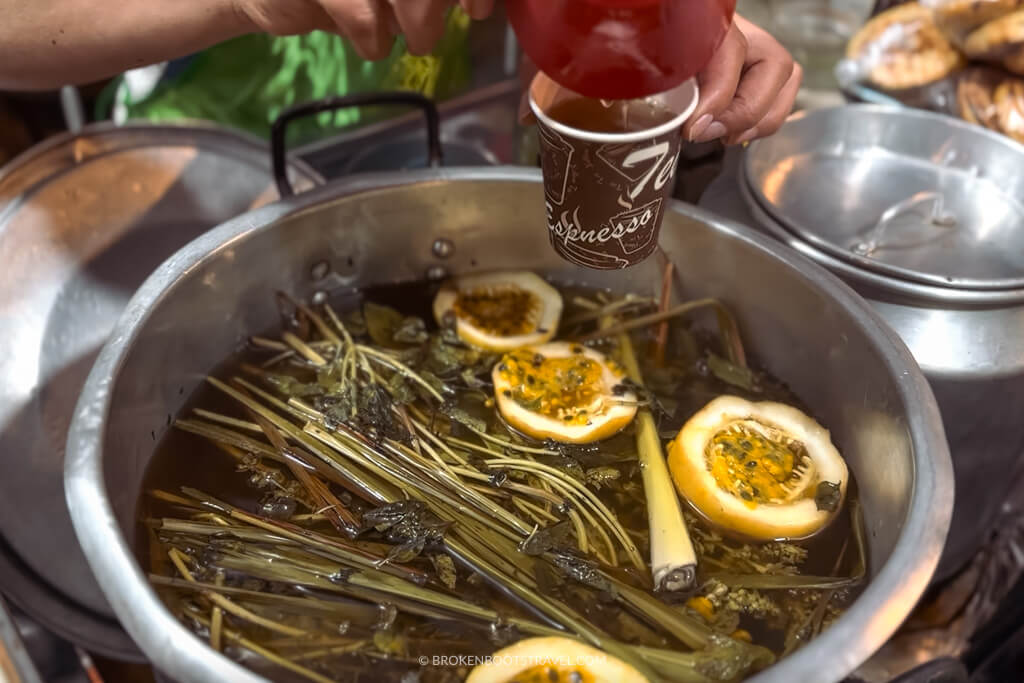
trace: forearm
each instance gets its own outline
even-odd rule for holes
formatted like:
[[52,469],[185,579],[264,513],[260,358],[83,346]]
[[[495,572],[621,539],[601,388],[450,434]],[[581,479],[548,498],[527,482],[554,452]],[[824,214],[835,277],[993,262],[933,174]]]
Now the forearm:
[[94,81],[140,66],[186,55],[252,30],[252,26],[236,8],[233,0],[0,0],[0,90],[38,90]]

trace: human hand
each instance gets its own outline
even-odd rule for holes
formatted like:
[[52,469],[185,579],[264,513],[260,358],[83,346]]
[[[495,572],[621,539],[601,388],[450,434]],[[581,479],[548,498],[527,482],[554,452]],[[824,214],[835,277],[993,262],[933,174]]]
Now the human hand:
[[[683,134],[690,142],[706,142],[721,138],[728,144],[738,144],[775,133],[792,110],[802,79],[802,69],[783,46],[765,31],[736,14],[733,25],[709,63],[697,77],[700,89],[700,101],[689,121],[683,128]],[[538,68],[524,55],[519,70],[519,78],[524,90],[519,111],[520,122],[527,124],[535,122],[528,101],[528,89]]]
[[802,80],[803,71],[784,47],[767,32],[736,14],[733,25],[708,65],[698,76],[700,101],[690,121],[684,126],[683,135],[692,142],[705,142],[721,138],[727,144],[739,144],[774,133],[781,126],[792,109]]
[[[396,36],[403,34],[411,54],[427,54],[444,34],[446,12],[457,0],[233,0],[240,15],[253,25],[253,29],[276,35],[292,35],[321,30],[337,33],[348,39],[360,56],[371,60],[384,58],[390,53]],[[474,19],[483,19],[492,12],[495,0],[458,0],[458,4]]]

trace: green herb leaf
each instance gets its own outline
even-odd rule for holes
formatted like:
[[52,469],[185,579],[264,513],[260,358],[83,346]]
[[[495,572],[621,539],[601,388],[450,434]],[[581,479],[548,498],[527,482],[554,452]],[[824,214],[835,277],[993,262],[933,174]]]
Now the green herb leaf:
[[586,481],[583,468],[579,461],[571,457],[560,455],[547,455],[538,457],[538,461],[545,465],[559,469],[567,474],[580,481]]
[[411,316],[403,319],[393,334],[393,341],[405,344],[420,344],[426,341],[429,336],[426,330],[426,326],[422,318]]
[[443,585],[452,590],[454,590],[456,586],[457,575],[455,566],[451,557],[446,554],[434,554],[429,557],[434,567],[436,573]]
[[395,402],[402,405],[407,405],[417,401],[417,396],[415,392],[403,375],[396,372],[388,382],[388,387]]
[[569,552],[554,552],[551,557],[554,564],[567,576],[583,584],[607,594],[614,595],[615,589],[613,585],[598,568],[596,564],[585,558]]
[[427,346],[423,367],[428,370],[438,375],[447,376],[458,373],[464,364],[463,355],[464,349],[445,343],[440,336],[433,336]]
[[487,426],[485,421],[471,415],[466,411],[458,407],[443,405],[440,410],[454,421],[465,426],[471,430],[477,432],[486,432]]
[[567,519],[548,527],[534,532],[520,544],[519,548],[521,552],[531,556],[540,556],[547,552],[566,548],[570,540],[572,527]]
[[837,510],[841,500],[841,492],[839,486],[833,482],[823,481],[817,485],[815,496],[815,503],[818,510],[833,512]]
[[586,482],[594,488],[599,489],[610,485],[618,480],[622,473],[616,468],[604,466],[592,468],[586,471],[585,476]]
[[393,348],[397,345],[395,341],[395,334],[402,324],[404,319],[399,312],[389,307],[375,304],[371,302],[366,302],[363,307],[363,312],[367,330],[371,338],[376,344],[389,348]]
[[734,364],[708,351],[707,361],[709,369],[718,379],[728,384],[739,387],[748,391],[757,391],[756,377],[753,372],[748,368]]

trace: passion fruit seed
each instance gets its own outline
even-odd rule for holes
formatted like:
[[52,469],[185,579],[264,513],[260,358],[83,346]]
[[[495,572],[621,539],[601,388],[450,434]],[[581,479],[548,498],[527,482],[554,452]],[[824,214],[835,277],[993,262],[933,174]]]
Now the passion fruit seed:
[[705,460],[709,471],[720,489],[741,499],[751,508],[759,504],[786,502],[800,491],[799,483],[806,477],[811,462],[804,445],[774,427],[750,419],[734,421],[716,432],[709,441],[705,451]]
[[505,396],[528,410],[568,424],[583,425],[588,423],[591,408],[603,395],[603,369],[599,363],[582,355],[566,357],[544,358],[537,364],[535,354],[529,350],[518,350],[506,355],[499,368],[502,378],[513,388],[506,391]]
[[538,296],[531,292],[512,285],[495,285],[459,292],[454,303],[453,308],[457,317],[467,321],[477,328],[489,334],[506,337],[527,334],[536,330],[542,310],[542,305]]

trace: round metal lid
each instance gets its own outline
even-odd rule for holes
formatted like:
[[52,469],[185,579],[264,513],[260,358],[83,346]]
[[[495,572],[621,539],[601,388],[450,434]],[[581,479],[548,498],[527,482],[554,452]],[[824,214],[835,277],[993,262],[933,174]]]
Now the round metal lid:
[[798,238],[851,265],[895,279],[964,290],[1004,290],[1024,287],[1024,147],[1002,136],[949,117],[916,110],[865,106],[845,106],[794,115],[774,136],[752,143],[745,152],[742,177],[757,205]]
[[[276,199],[267,145],[256,139],[216,127],[98,124],[73,135],[58,136],[30,150],[0,170],[0,329],[5,337],[0,363],[0,479],[4,484],[0,502],[0,536],[35,585],[32,591],[18,591],[8,582],[3,587],[24,610],[65,638],[113,655],[126,655],[125,641],[79,547],[66,506],[63,485],[63,457],[67,430],[77,397],[95,357],[131,295],[156,266],[201,233],[253,207]],[[296,181],[307,187],[323,182],[316,173],[301,163],[290,165]],[[76,612],[73,620],[57,614],[60,603]]]

